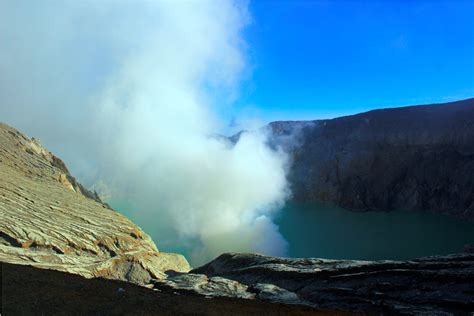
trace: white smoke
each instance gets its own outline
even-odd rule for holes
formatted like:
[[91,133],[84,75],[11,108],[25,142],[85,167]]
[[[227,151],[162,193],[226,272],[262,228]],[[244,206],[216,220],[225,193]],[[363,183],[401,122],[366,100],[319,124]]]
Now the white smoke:
[[[239,82],[246,75],[245,46],[240,32],[249,21],[246,3],[227,1],[166,2],[162,1],[77,2],[49,1],[35,4],[14,0],[0,2],[0,42],[4,45],[0,51],[0,113],[2,120],[41,138],[44,143],[61,154],[83,181],[106,183],[114,199],[126,199],[136,211],[136,216],[160,229],[177,232],[173,236],[184,240],[197,239],[200,246],[193,250],[193,263],[200,263],[224,251],[255,251],[273,255],[285,255],[286,243],[271,219],[288,195],[285,174],[286,156],[267,147],[265,135],[260,132],[244,133],[235,146],[223,138],[214,136],[223,129],[222,120],[238,93]],[[155,240],[159,248],[161,240]]]

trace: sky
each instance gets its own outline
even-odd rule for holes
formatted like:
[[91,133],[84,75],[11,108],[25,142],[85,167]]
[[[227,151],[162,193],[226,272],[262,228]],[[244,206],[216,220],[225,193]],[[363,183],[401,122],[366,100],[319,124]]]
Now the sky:
[[292,119],[310,119],[329,118],[378,108],[451,101],[474,97],[474,1],[269,1],[250,1],[251,24],[244,30],[250,63],[253,67],[252,77],[245,83],[236,107],[237,113],[261,117],[266,121]]

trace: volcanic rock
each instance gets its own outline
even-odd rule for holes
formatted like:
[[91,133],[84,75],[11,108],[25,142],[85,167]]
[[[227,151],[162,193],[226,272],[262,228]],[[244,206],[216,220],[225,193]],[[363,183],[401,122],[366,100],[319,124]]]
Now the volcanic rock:
[[18,131],[4,124],[0,124],[0,261],[68,272],[81,275],[89,278],[96,277],[124,280],[141,284],[148,283],[150,279],[157,279],[165,277],[164,271],[172,270],[180,272],[187,272],[191,267],[182,255],[159,252],[151,238],[136,225],[101,201],[96,194],[87,190],[72,177],[64,163],[42,146],[38,140],[30,139]]
[[474,309],[474,254],[459,254],[421,258],[409,261],[359,261],[355,260],[301,259],[279,258],[253,254],[227,253],[205,265],[190,272],[194,274],[203,274],[210,278],[218,276],[239,282],[248,286],[250,291],[257,292],[257,298],[270,301],[309,305],[318,308],[333,310],[357,311],[373,313],[432,315],[451,314],[466,314]]
[[[270,136],[270,144],[275,147],[280,147],[289,155],[291,163],[288,179],[291,185],[294,200],[298,202],[329,202],[356,211],[423,210],[449,214],[463,219],[474,220],[474,98],[448,103],[375,110],[364,113],[327,120],[305,121],[286,121],[272,122],[265,128]],[[237,141],[239,133],[230,140]]]

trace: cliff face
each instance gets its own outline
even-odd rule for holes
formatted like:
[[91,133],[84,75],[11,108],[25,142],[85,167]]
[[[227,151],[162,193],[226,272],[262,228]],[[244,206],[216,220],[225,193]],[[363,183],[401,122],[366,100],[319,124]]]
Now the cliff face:
[[87,277],[101,277],[131,281],[135,283],[146,283],[152,278],[161,278],[165,276],[163,272],[169,270],[185,272],[191,269],[184,256],[159,252],[150,237],[128,219],[100,201],[96,194],[84,189],[70,174],[63,162],[41,146],[38,141],[28,138],[13,128],[0,123],[0,261],[17,264],[24,264],[78,274]]
[[474,98],[451,103],[378,110],[335,119],[304,122],[291,121],[270,123],[267,127],[271,134],[270,142],[281,147],[289,154],[292,161],[289,179],[292,186],[293,198],[297,201],[329,201],[343,207],[355,210],[380,210],[411,209],[426,210],[447,213],[463,218],[474,219]]

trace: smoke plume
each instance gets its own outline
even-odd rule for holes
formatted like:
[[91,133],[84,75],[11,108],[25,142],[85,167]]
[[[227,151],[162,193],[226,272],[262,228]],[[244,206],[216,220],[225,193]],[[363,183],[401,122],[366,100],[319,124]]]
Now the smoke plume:
[[245,133],[235,145],[219,135],[225,128],[224,121],[232,103],[238,96],[240,82],[249,75],[245,45],[241,33],[250,20],[246,3],[227,1],[191,1],[187,2],[149,1],[44,1],[40,3],[13,0],[0,2],[0,119],[38,138],[62,157],[81,181],[87,184],[105,187],[112,203],[126,200],[138,221],[146,224],[157,245],[190,242],[193,263],[200,263],[224,251],[252,251],[275,255],[285,255],[286,243],[271,219],[289,194],[285,177],[286,158],[284,154],[268,148],[264,132]]

